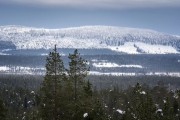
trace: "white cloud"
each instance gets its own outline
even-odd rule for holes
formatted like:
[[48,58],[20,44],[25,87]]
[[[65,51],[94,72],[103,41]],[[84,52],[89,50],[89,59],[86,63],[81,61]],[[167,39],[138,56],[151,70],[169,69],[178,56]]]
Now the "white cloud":
[[[149,7],[166,6],[180,6],[180,0],[6,0],[6,2],[13,3],[26,4],[43,5],[51,6],[52,5],[59,5],[72,6],[76,6],[93,7],[100,7],[117,8],[125,8],[142,7]],[[0,0],[1,3],[5,1],[4,0]]]

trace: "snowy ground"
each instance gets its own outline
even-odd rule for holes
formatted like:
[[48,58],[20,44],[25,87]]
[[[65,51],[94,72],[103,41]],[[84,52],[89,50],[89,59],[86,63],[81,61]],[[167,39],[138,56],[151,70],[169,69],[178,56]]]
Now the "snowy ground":
[[108,48],[114,51],[126,53],[131,54],[138,54],[142,53],[149,54],[173,54],[171,53],[175,54],[179,54],[179,53],[176,49],[171,46],[157,45],[153,45],[140,42],[128,42],[123,45],[119,46],[109,46]]
[[98,68],[99,67],[104,68],[102,67],[107,68],[119,67],[122,68],[120,67],[125,68],[144,68],[140,65],[131,65],[133,64],[127,65],[119,65],[115,63],[107,62],[98,62],[96,63],[91,64],[93,65],[93,66]]

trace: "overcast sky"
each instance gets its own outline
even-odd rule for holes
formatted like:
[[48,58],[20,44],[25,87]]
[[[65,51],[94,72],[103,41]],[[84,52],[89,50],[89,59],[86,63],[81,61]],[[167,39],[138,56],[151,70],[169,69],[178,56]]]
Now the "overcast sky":
[[105,25],[125,27],[129,27],[144,28],[153,29],[158,31],[167,33],[180,35],[180,0],[0,0],[0,25],[19,25],[35,27],[54,28],[73,27],[77,26],[92,25]]

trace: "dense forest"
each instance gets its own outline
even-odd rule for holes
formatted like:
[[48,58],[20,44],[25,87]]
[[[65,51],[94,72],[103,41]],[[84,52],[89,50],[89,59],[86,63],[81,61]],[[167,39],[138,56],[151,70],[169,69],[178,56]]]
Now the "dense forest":
[[126,77],[110,76],[88,76],[89,68],[85,59],[83,59],[77,50],[68,56],[69,62],[68,68],[64,67],[64,62],[55,47],[55,49],[50,53],[46,60],[46,72],[45,76],[17,75],[0,75],[0,120],[179,120],[180,118],[180,89],[179,91],[180,83],[179,78],[175,77],[147,76]]

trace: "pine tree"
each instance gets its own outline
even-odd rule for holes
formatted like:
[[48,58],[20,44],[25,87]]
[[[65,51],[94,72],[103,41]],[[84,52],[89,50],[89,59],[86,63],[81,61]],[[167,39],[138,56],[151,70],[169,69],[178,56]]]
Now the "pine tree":
[[163,113],[163,119],[166,120],[174,120],[175,118],[173,115],[173,107],[171,105],[169,98],[168,97],[164,100]]
[[57,54],[56,44],[55,47],[52,52],[49,53],[49,55],[46,60],[46,74],[44,80],[42,84],[41,91],[41,110],[42,118],[46,120],[47,118],[47,120],[51,119],[52,120],[59,120],[62,115],[63,114],[61,109],[62,101],[61,101],[63,96],[61,95],[62,89],[63,79],[64,81],[65,75],[65,70],[63,62],[61,59],[61,57],[58,52]]
[[107,117],[106,112],[104,108],[103,104],[101,100],[97,98],[93,98],[93,100],[90,114],[91,120],[108,120],[108,115]]
[[69,54],[69,57],[68,58],[70,59],[69,66],[68,75],[70,76],[68,76],[71,82],[73,82],[74,94],[74,101],[78,101],[77,100],[80,96],[80,95],[79,91],[80,93],[82,89],[83,91],[84,84],[85,82],[84,81],[87,75],[89,69],[87,67],[87,61],[85,60],[81,57],[80,56],[80,52],[79,54],[77,49],[76,49],[73,54]]
[[175,99],[173,103],[173,112],[175,115],[178,114],[178,110],[179,106],[178,101]]
[[86,83],[86,85],[84,87],[85,95],[88,97],[92,97],[92,93],[93,93],[92,89],[92,85],[89,81],[89,79]]
[[88,117],[84,118],[86,120],[107,120],[108,118],[107,114],[106,116],[105,105],[103,103],[102,99],[99,98],[99,95],[97,91],[93,91],[92,88],[92,86],[90,82],[88,81],[90,80],[88,80],[85,85],[84,88],[85,93],[83,94],[85,94],[82,100],[83,102],[83,110],[88,113]]
[[23,106],[25,110],[27,109],[28,105],[27,101],[28,103],[27,98],[25,95]]
[[140,84],[138,83],[137,83],[133,91],[133,96],[131,96],[131,100],[132,99],[130,103],[131,103],[131,104],[127,106],[126,110],[128,110],[123,117],[127,119],[132,119],[133,116],[134,119],[145,120],[154,120],[156,116],[156,108],[153,102],[152,98],[148,92],[143,91],[143,90]]
[[0,120],[5,120],[6,114],[6,110],[4,106],[3,102],[0,98]]
[[73,107],[74,112],[72,116],[73,120],[82,119],[83,115],[84,102],[84,98],[83,100],[85,94],[84,93],[84,87],[86,84],[85,79],[87,75],[89,69],[88,69],[87,65],[87,61],[82,58],[78,52],[78,50],[76,49],[73,54],[69,54],[68,58],[70,59],[69,64],[69,69],[67,70],[69,82],[69,88],[72,87],[73,93],[73,98],[70,100],[74,103],[71,103]]
[[125,114],[123,114],[122,119],[123,120],[134,120],[136,117],[137,119],[136,114],[134,114],[132,108],[133,110],[132,106],[127,105],[125,110]]

